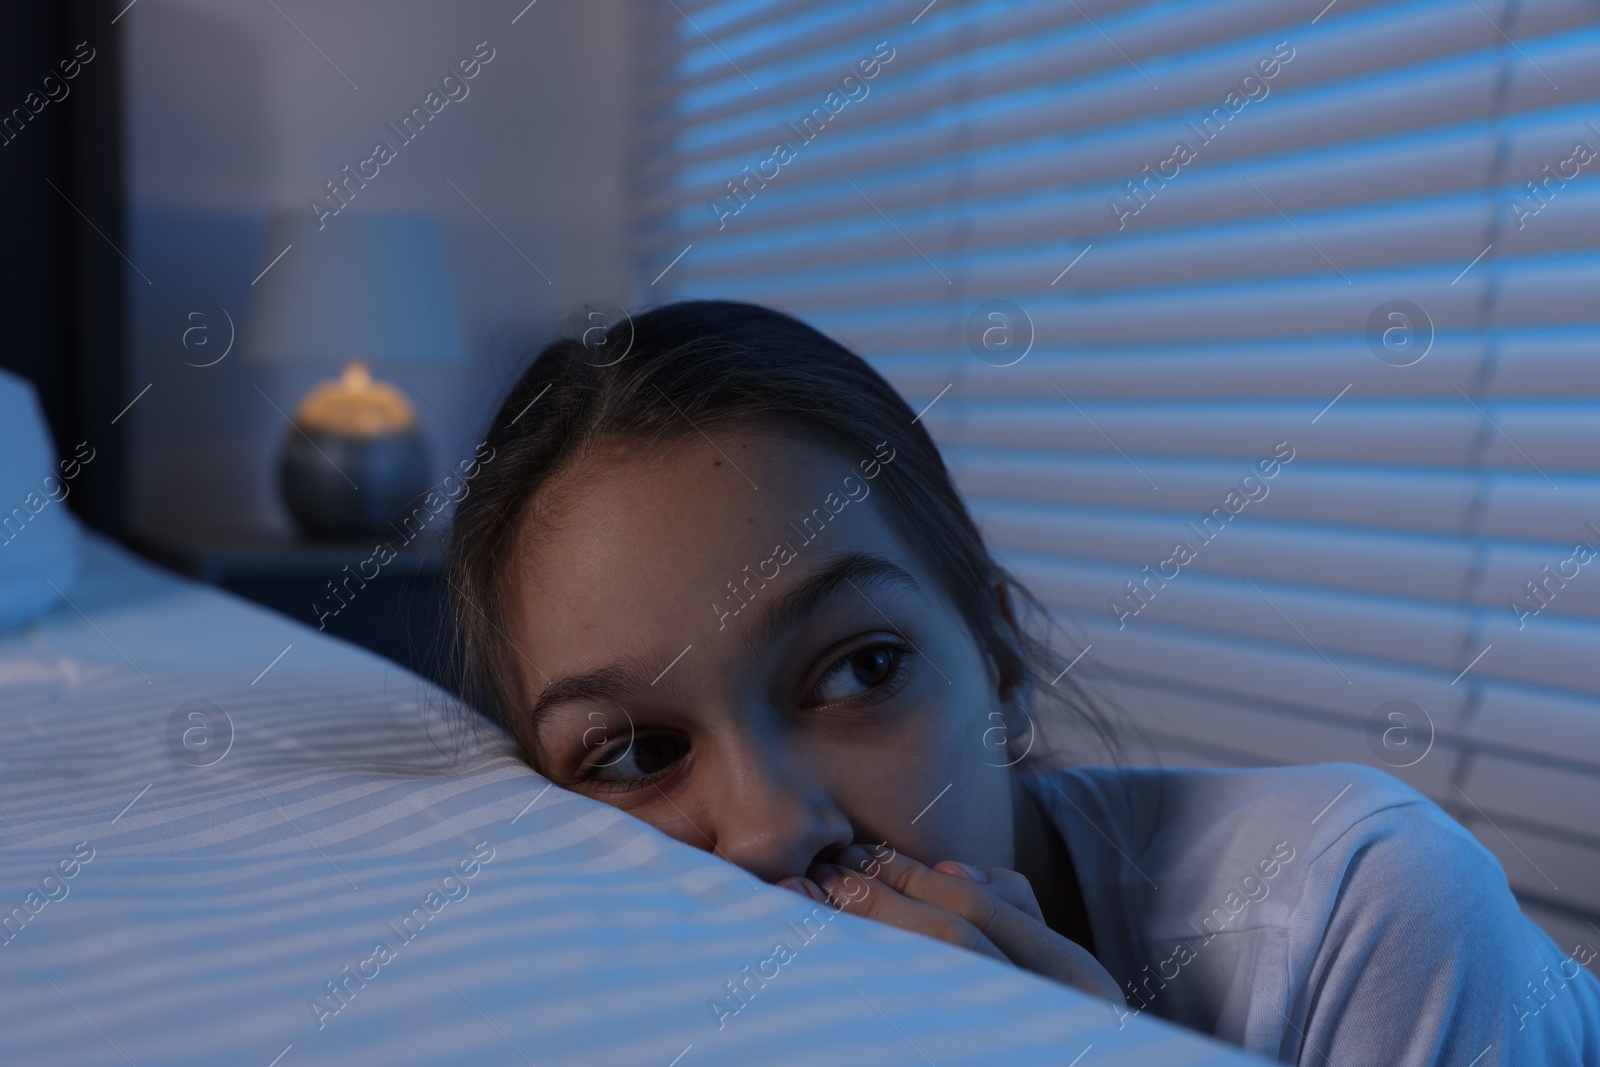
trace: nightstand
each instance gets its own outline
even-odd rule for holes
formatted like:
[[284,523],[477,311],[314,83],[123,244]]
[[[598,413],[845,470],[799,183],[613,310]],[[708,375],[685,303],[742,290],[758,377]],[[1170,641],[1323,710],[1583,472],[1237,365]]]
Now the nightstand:
[[[129,536],[129,545],[155,563],[233,593],[333,635],[367,648],[451,689],[445,666],[449,662],[442,645],[446,589],[439,540],[420,537],[405,545],[401,536],[348,543],[315,542],[267,534],[145,532]],[[379,545],[396,545],[391,558],[377,551]]]

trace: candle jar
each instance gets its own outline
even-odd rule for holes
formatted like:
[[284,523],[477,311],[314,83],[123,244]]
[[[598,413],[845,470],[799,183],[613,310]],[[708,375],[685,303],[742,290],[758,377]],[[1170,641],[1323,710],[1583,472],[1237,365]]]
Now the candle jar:
[[428,451],[410,402],[396,386],[373,379],[362,362],[352,361],[339,379],[315,385],[296,410],[294,430],[289,433],[280,464],[280,486],[287,506],[303,535],[324,540],[349,540],[377,535],[399,511],[428,489]]

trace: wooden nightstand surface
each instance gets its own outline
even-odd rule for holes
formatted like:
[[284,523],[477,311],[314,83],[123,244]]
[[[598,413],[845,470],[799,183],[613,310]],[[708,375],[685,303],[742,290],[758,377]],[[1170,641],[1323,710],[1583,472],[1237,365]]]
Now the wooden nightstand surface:
[[[258,532],[204,531],[145,531],[129,536],[129,544],[151,561],[184,575],[212,584],[330,634],[357,643],[441,684],[450,685],[443,646],[446,590],[440,540],[418,536],[406,545],[401,535],[353,542],[317,542]],[[378,545],[389,544],[395,555],[386,563],[379,563]]]
[[148,558],[168,568],[212,584],[224,584],[231,580],[321,575],[324,581],[342,577],[344,567],[357,568],[362,561],[372,558],[379,543],[386,543],[396,549],[396,558],[380,570],[384,575],[391,571],[433,576],[443,571],[442,548],[437,538],[417,538],[408,545],[400,545],[401,537],[342,542],[313,541],[260,532],[184,532],[162,531],[131,534],[130,543]]

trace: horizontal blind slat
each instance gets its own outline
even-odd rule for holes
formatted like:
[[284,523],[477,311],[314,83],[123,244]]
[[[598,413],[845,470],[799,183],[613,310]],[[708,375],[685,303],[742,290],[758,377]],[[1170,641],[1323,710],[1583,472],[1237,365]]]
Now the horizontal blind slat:
[[1255,582],[1182,572],[1163,587],[1149,586],[1144,594],[1147,600],[1134,616],[1112,610],[1113,602],[1131,612],[1141,602],[1121,585],[1130,579],[1124,566],[1113,567],[1008,550],[1001,557],[1041,598],[1081,615],[1094,614],[1110,627],[1123,620],[1130,641],[1145,628],[1160,625],[1251,639],[1323,656],[1341,656],[1340,660],[1324,660],[1319,680],[1332,685],[1348,685],[1344,658],[1352,656],[1406,666],[1447,671],[1453,666],[1473,619],[1471,611],[1405,599],[1327,591],[1266,581]]
[[[1363,340],[1215,346],[1203,344],[1071,350],[1046,346],[1041,339],[1014,364],[997,352],[992,366],[963,348],[954,367],[949,356],[920,353],[880,355],[877,368],[904,393],[931,396],[952,382],[951,398],[1032,400],[1053,395],[1056,387],[1076,401],[1190,399],[1201,405],[1213,400],[1297,398],[1323,405],[1339,396],[1362,400],[1435,397],[1461,401],[1451,384],[1472,382],[1483,360],[1484,342],[1452,338],[1438,338],[1426,356],[1405,375],[1375,358]],[[1541,390],[1568,398],[1575,392],[1566,381],[1552,380]],[[1025,344],[1028,328],[1025,320],[1014,325],[1017,349]],[[1600,396],[1600,373],[1596,373],[1593,392]]]
[[[1105,583],[1106,598],[1123,597],[1122,580],[1140,581],[1147,573],[1179,579],[1192,573],[1298,583],[1446,603],[1455,601],[1465,585],[1473,563],[1473,546],[1465,538],[1367,535],[1274,523],[1256,516],[1200,525],[1209,515],[1201,511],[1144,516],[1093,509],[1038,506],[979,497],[968,500],[991,545],[1002,550],[1054,555],[1064,559],[1111,566],[1121,574],[1121,580]],[[1509,577],[1536,573],[1545,556],[1531,549],[1502,549],[1504,555],[1490,566],[1495,577],[1502,568]],[[1175,545],[1182,543],[1195,557],[1180,568],[1173,562]],[[1587,598],[1589,614],[1600,617],[1600,597]],[[1218,500],[1234,486],[1218,487]],[[1255,479],[1270,494],[1270,481]],[[1317,560],[1314,571],[1305,563]]]
[[[1137,466],[1157,485],[1154,489],[1126,460],[1114,454],[1068,453],[1053,455],[1032,449],[1011,451],[957,445],[940,445],[962,490],[1017,499],[1161,510],[1208,511],[1219,502],[1218,485],[1231,485],[1250,469],[1256,458],[1220,460],[1198,457],[1142,457]],[[1347,528],[1362,528],[1374,524],[1396,529],[1450,533],[1463,532],[1475,497],[1476,479],[1471,473],[1453,469],[1403,472],[1300,464],[1280,472],[1270,496],[1255,506],[1262,517],[1319,522]]]
[[[1080,299],[1070,294],[1029,300],[1028,311],[1041,335],[1071,338],[1080,344],[1150,344],[1191,340],[1244,341],[1362,335],[1375,308],[1400,296],[1424,307],[1438,331],[1475,326],[1483,294],[1485,273],[1475,270],[1454,284],[1442,270],[1353,275],[1349,283],[1330,272],[1331,278],[1225,286],[1190,286],[1127,294],[1098,294]],[[762,292],[754,278],[746,286],[720,285],[706,290],[747,299],[763,299],[820,325],[850,343],[869,343],[872,336],[890,327],[949,343],[948,327],[930,314],[949,305],[953,295],[943,278],[923,260],[907,258],[898,277],[878,284],[816,292],[812,301],[793,300],[785,291]],[[988,295],[966,300],[962,316]],[[889,300],[899,314],[889,315],[882,305]],[[852,315],[862,303],[874,306]]]
[[1119,631],[1109,615],[1089,615],[1052,604],[1062,626],[1080,637],[1077,649],[1093,645],[1081,663],[1095,689],[1148,680],[1194,692],[1242,698],[1266,704],[1290,704],[1364,724],[1374,709],[1388,700],[1405,699],[1426,708],[1438,727],[1453,723],[1469,692],[1450,683],[1453,672],[1429,670],[1367,658],[1353,658],[1334,652],[1339,666],[1350,681],[1347,685],[1315,651],[1306,646],[1241,640],[1232,635],[1168,626],[1156,622]]
[[1257,704],[1236,699],[1218,699],[1155,685],[1136,692],[1122,691],[1120,704],[1130,705],[1128,717],[1142,730],[1158,736],[1161,750],[1151,758],[1136,748],[1130,761],[1173,764],[1173,748],[1181,752],[1216,753],[1223,757],[1222,766],[1343,762],[1365,763],[1392,774],[1426,795],[1441,801],[1453,795],[1449,784],[1458,759],[1453,743],[1438,736],[1423,758],[1411,766],[1396,766],[1411,755],[1390,754],[1390,763],[1376,757],[1363,724],[1311,714],[1292,707]]

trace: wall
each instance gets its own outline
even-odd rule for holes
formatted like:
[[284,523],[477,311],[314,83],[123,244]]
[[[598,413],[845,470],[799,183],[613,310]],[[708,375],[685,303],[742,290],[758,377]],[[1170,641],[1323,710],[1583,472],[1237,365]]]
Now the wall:
[[441,473],[474,444],[527,345],[576,313],[585,299],[630,303],[624,195],[632,65],[627,0],[506,2],[353,2],[317,5],[301,0],[139,0],[120,20],[126,43],[128,242],[132,350],[128,397],[151,385],[128,413],[133,450],[131,506],[136,529],[289,529],[274,485],[276,452],[289,425],[266,398],[287,412],[321,372],[252,366],[238,344],[216,365],[231,329],[242,333],[251,283],[272,254],[262,248],[266,219],[274,210],[302,210],[344,166],[368,157],[375,140],[424,96],[453,65],[485,40],[495,51],[464,98],[447,106],[346,209],[423,211],[440,217],[468,357],[452,367],[379,368],[413,397]]

